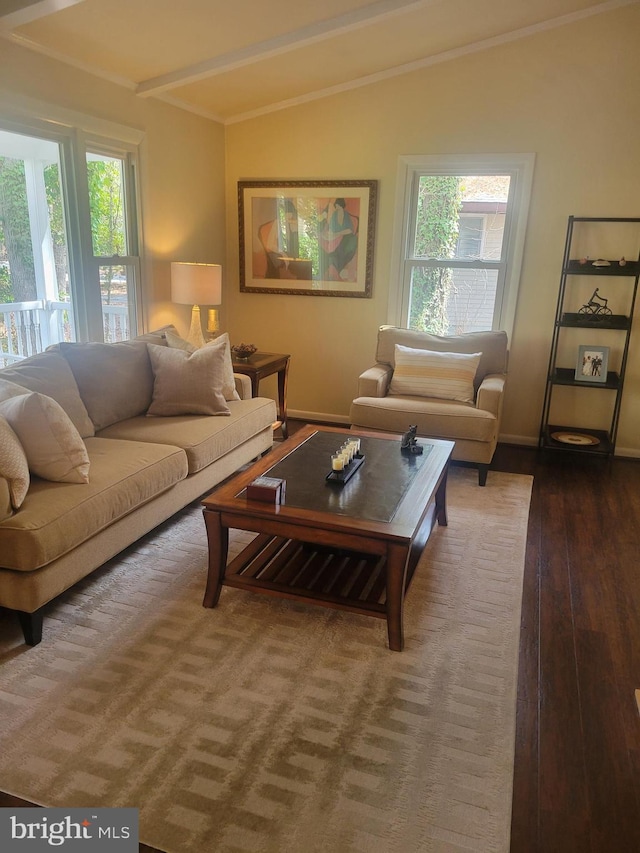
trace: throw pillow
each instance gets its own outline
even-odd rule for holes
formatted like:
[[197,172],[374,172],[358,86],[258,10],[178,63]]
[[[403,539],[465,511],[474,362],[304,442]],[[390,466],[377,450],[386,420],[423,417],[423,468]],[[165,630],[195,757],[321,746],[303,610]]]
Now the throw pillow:
[[79,389],[69,364],[60,352],[60,346],[43,352],[19,361],[2,370],[2,379],[22,387],[22,393],[33,392],[41,393],[57,401],[70,417],[82,437],[94,436],[94,426],[80,395]]
[[390,386],[390,393],[400,395],[422,396],[473,403],[474,399],[474,380],[482,353],[466,354],[462,353],[440,352],[411,348],[395,344],[395,365]]
[[[239,400],[240,398],[236,390],[230,348],[230,342],[228,333],[223,333],[204,346],[209,347],[222,347],[224,350],[224,360],[222,392],[226,401]],[[165,333],[165,338],[169,347],[174,348],[181,349],[189,353],[193,353],[198,349],[192,343],[182,338],[176,333],[168,329]]]
[[13,382],[0,378],[0,402],[11,398],[29,393],[28,389]]
[[60,343],[60,351],[69,363],[89,415],[97,432],[116,422],[144,414],[151,402],[153,378],[145,341],[125,341],[111,344],[99,343]]
[[10,498],[13,509],[19,509],[23,502],[28,490],[30,482],[28,463],[22,446],[16,434],[4,417],[0,417],[0,476],[8,481]]
[[85,483],[89,481],[89,459],[85,445],[78,431],[66,413],[56,401],[42,394],[33,392],[11,398],[0,403],[0,412],[17,436],[22,446],[31,472],[44,479],[57,482]]
[[204,346],[193,353],[180,349],[147,344],[154,377],[152,401],[147,413],[151,416],[168,416],[192,414],[197,415],[230,415],[222,390],[224,366],[224,349]]

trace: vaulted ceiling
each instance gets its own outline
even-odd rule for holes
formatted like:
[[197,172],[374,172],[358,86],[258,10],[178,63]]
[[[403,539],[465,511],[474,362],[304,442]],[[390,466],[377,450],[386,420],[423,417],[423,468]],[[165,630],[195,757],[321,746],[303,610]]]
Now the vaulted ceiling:
[[359,86],[500,44],[620,7],[640,0],[401,0],[325,0],[318,2],[287,0],[53,0],[0,0],[0,36],[133,90],[139,98],[159,97],[202,115],[228,123]]

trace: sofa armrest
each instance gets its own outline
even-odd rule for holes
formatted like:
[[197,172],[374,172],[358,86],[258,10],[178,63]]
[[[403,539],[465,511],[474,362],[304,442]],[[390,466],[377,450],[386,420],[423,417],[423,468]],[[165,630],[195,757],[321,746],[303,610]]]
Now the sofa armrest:
[[498,418],[501,413],[503,396],[506,379],[506,374],[488,374],[482,382],[478,390],[476,398],[476,408],[489,412]]
[[358,397],[386,397],[393,372],[391,365],[381,364],[377,364],[366,370],[359,376],[358,383]]
[[235,388],[241,400],[252,398],[252,390],[250,377],[245,375],[234,373]]

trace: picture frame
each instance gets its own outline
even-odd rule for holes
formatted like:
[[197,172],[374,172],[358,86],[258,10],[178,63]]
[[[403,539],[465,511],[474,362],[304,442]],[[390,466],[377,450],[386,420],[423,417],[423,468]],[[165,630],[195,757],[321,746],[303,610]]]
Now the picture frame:
[[609,347],[597,345],[579,345],[575,374],[576,381],[588,383],[598,383],[603,384],[607,382],[609,353]]
[[296,295],[371,298],[373,287],[373,263],[378,180],[267,180],[238,182],[240,292]]

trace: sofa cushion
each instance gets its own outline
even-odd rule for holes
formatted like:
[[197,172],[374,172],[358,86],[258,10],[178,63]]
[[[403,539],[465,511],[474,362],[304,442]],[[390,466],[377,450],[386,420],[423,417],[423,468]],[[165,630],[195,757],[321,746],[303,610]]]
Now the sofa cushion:
[[377,362],[395,366],[395,345],[399,344],[408,347],[441,352],[482,353],[476,376],[475,385],[476,391],[483,378],[488,374],[503,374],[507,371],[508,343],[507,334],[503,331],[487,331],[448,336],[433,335],[429,333],[389,326],[382,326],[379,330],[376,357]]
[[141,341],[147,343],[153,343],[158,345],[167,346],[168,344],[166,337],[167,333],[178,335],[178,330],[172,323],[155,330],[135,336],[132,340],[137,341]]
[[[223,333],[216,338],[205,345],[207,347],[221,347],[224,351],[223,379],[222,390],[224,398],[228,401],[241,399],[236,390],[230,348],[230,342],[228,333]],[[189,353],[195,352],[198,348],[172,331],[168,330],[165,335],[166,341],[169,347],[183,350]]]
[[451,440],[464,440],[484,442],[493,442],[497,436],[498,420],[494,415],[467,403],[420,397],[387,396],[383,398],[365,397],[356,398],[352,403],[350,413],[350,422],[354,428],[372,428],[378,430],[403,434],[407,430],[408,424],[416,424],[418,435]]
[[180,448],[92,437],[85,440],[91,465],[91,482],[83,485],[50,483],[34,480],[19,512],[0,523],[0,549],[3,567],[24,571],[32,571],[71,551],[78,545],[185,478],[187,473],[186,456]]
[[148,416],[172,416],[189,414],[212,415],[229,415],[229,410],[222,392],[224,361],[224,350],[220,347],[203,347],[191,353],[184,350],[147,344],[154,377],[152,400],[147,412]]
[[454,400],[470,403],[474,401],[474,380],[482,353],[471,354],[451,352],[444,353],[412,348],[396,344],[395,349],[395,366],[389,389],[390,394],[419,396]]
[[[0,416],[0,478],[7,483],[11,505],[15,509],[19,509],[23,502],[28,490],[30,481],[28,462],[23,448],[16,434],[4,417]],[[0,516],[4,509],[0,505]]]
[[27,390],[45,394],[59,403],[70,418],[82,437],[93,436],[95,431],[93,423],[81,398],[79,389],[69,364],[59,351],[59,347],[22,360],[0,371],[0,382],[7,380]]
[[118,421],[146,412],[152,399],[153,376],[145,342],[133,340],[111,344],[97,343],[60,343],[60,350],[70,366],[79,389],[82,400],[97,431]]
[[46,395],[32,392],[0,402],[0,413],[7,421],[17,436],[24,450],[30,471],[43,479],[57,482],[74,483],[87,483],[89,478],[89,461],[85,445],[79,433],[66,413],[56,401]]
[[257,397],[245,400],[231,401],[227,404],[230,411],[229,418],[214,418],[207,416],[191,416],[185,415],[168,418],[154,418],[138,417],[114,424],[101,432],[99,437],[173,445],[184,449],[188,458],[189,474],[200,471],[235,448],[272,426],[277,417],[275,402],[268,398]]

